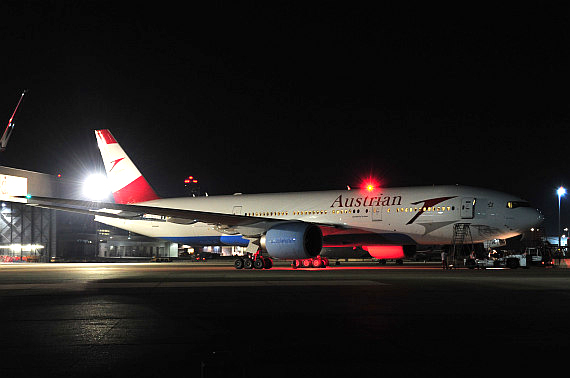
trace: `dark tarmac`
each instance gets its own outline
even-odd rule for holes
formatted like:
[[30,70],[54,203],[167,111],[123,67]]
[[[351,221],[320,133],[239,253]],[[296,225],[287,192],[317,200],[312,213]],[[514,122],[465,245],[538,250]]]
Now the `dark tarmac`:
[[293,270],[279,263],[273,270],[234,270],[229,263],[200,263],[106,264],[0,264],[0,319],[2,326],[0,342],[0,377],[80,376],[167,377],[238,377],[427,376],[490,376],[552,372],[569,354],[570,270],[538,267],[525,270],[441,270],[437,264],[405,264],[401,267],[351,263],[325,269]]

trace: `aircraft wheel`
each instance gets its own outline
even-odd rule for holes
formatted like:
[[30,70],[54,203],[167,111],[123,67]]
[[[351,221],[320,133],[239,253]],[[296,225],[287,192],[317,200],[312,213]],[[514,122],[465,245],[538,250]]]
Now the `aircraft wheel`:
[[302,267],[305,268],[309,268],[311,265],[311,260],[309,259],[303,259],[301,262]]
[[234,261],[234,265],[235,269],[242,269],[244,266],[244,262],[242,258],[238,258]]
[[250,258],[245,258],[244,261],[244,269],[252,269],[253,267],[253,260]]
[[262,258],[258,258],[253,261],[253,267],[256,269],[263,269],[265,264],[264,263],[264,259]]
[[272,260],[268,258],[268,259],[263,260],[265,261],[264,269],[271,269],[273,265]]
[[322,261],[319,259],[316,259],[312,260],[312,266],[315,268],[320,268],[322,265]]

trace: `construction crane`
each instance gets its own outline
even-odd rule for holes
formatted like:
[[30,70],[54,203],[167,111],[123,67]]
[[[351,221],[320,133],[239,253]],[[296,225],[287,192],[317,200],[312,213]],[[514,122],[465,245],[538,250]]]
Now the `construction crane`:
[[13,122],[13,120],[18,110],[24,96],[26,92],[26,90],[25,89],[22,93],[20,98],[13,113],[3,134],[0,140],[0,152],[2,152],[6,150],[7,144],[15,125]]

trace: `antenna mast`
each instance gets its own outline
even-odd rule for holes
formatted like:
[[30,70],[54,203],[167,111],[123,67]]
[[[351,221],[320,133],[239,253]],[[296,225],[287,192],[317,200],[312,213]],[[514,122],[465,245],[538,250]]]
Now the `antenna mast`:
[[2,152],[6,150],[7,144],[15,125],[13,122],[13,120],[18,110],[24,96],[26,92],[26,90],[24,90],[21,95],[21,96],[13,113],[3,134],[1,138],[0,139],[0,152]]

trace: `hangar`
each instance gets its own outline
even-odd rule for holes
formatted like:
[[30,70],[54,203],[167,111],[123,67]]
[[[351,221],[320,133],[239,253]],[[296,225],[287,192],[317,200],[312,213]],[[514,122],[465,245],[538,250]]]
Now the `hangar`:
[[6,202],[9,196],[26,195],[29,191],[44,196],[58,196],[58,186],[53,176],[36,172],[0,166],[0,223],[0,260],[5,262],[42,260],[47,262],[47,257],[56,253],[56,215],[54,210],[45,209],[27,206],[21,203]]
[[48,262],[61,258],[67,261],[96,261],[114,259],[149,259],[153,257],[178,257],[178,244],[134,234],[95,222],[92,216],[64,212],[32,206],[7,200],[14,196],[24,196],[29,193],[37,196],[74,198],[79,190],[77,184],[53,175],[10,167],[0,166],[0,262]]

